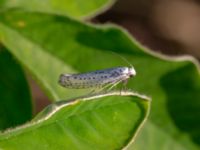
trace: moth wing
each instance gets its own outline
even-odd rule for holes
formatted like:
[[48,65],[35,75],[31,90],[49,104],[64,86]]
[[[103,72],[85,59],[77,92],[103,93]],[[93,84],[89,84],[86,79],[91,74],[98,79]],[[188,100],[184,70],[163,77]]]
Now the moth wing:
[[61,74],[59,78],[59,84],[65,87],[67,87],[71,84],[72,76],[71,74]]

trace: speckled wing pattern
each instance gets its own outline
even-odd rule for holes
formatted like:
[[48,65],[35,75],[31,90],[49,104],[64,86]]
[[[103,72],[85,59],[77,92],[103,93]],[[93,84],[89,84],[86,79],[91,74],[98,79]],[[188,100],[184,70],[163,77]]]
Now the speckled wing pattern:
[[108,84],[115,84],[115,83],[123,80],[125,76],[122,71],[126,68],[124,67],[115,67],[117,68],[113,68],[102,70],[98,70],[93,72],[78,74],[61,74],[59,79],[59,83],[63,86],[67,88],[78,89],[90,88],[95,87],[101,87]]

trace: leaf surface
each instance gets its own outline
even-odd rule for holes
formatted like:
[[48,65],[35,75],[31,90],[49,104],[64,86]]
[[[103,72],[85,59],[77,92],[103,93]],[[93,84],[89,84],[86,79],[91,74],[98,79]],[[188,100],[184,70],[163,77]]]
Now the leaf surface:
[[117,92],[79,98],[70,101],[60,101],[49,106],[42,112],[31,122],[21,127],[15,129],[9,130],[2,134],[0,134],[0,149],[9,150],[9,149],[16,150],[20,150],[24,149],[29,150],[39,149],[44,150],[67,149],[80,150],[116,149],[119,149],[127,145],[132,139],[136,135],[137,131],[146,118],[149,108],[150,102],[148,98],[129,92],[121,93]]

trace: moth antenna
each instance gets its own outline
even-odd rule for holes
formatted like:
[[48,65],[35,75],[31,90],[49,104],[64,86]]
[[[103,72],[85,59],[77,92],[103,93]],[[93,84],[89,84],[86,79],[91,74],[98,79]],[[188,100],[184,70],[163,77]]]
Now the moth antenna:
[[109,51],[112,53],[118,56],[125,62],[132,68],[134,68],[132,64],[129,62],[128,61],[126,58],[120,55],[119,54],[112,51]]

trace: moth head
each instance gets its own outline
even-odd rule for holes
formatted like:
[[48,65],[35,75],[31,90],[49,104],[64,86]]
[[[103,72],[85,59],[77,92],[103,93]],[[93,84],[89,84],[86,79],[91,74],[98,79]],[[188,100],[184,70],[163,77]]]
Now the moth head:
[[136,75],[136,72],[134,68],[132,67],[124,67],[123,72],[123,74],[127,75],[127,77],[132,77]]
[[130,77],[132,77],[136,75],[136,72],[134,68],[132,67],[130,68],[128,68],[128,73]]

